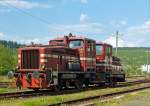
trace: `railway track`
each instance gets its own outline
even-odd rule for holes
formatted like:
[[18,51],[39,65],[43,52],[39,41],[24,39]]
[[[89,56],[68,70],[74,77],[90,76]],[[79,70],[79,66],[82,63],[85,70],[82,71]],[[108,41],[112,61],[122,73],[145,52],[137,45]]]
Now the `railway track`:
[[150,88],[150,84],[146,85],[142,87],[139,87],[134,89],[122,91],[113,93],[110,93],[102,95],[94,96],[81,99],[67,101],[59,103],[48,105],[49,106],[59,106],[63,105],[68,106],[81,106],[79,105],[86,106],[92,106],[96,103],[93,101],[98,101],[107,99],[114,98],[114,97],[129,93],[135,92],[146,89]]
[[143,79],[132,81],[127,82],[119,83],[117,87],[120,87],[131,86],[135,84],[147,83],[150,82],[150,78],[145,78],[147,79]]
[[[43,96],[52,95],[50,96],[55,95],[67,94],[80,92],[84,91],[93,90],[105,88],[106,87],[101,87],[95,86],[97,87],[93,86],[89,86],[91,87],[81,89],[81,90],[72,89],[68,89],[58,92],[53,92],[53,90],[41,90],[37,92],[35,91],[29,91],[15,92],[1,93],[0,95],[0,99],[13,98],[26,98],[30,97]],[[137,84],[147,83],[150,82],[150,78],[148,79],[146,79],[135,81],[123,83],[118,85],[117,87],[122,87],[131,86]]]
[[135,78],[146,77],[143,75],[136,75],[132,76],[128,76],[125,78]]
[[[0,82],[0,88],[7,88],[7,87],[11,86],[11,82]],[[130,76],[126,78],[136,78],[139,77],[137,78],[143,77],[145,76]],[[132,81],[131,80],[131,82],[132,82]]]
[[10,84],[10,82],[0,82],[0,88],[5,88],[9,86]]

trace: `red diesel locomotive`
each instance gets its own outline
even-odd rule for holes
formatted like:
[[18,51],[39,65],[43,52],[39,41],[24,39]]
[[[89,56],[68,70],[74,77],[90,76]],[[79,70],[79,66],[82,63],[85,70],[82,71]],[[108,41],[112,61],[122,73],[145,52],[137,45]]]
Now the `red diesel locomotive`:
[[67,88],[71,86],[73,86],[79,89],[84,85],[87,86],[91,84],[103,84],[107,83],[111,85],[115,85],[117,83],[115,82],[125,81],[125,75],[121,65],[120,59],[116,57],[112,56],[112,46],[104,43],[96,43],[95,40],[90,39],[83,37],[72,36],[71,33],[69,36],[65,36],[61,38],[57,38],[49,41],[49,45],[34,45],[28,46],[21,48],[19,48],[18,53],[18,69],[15,73],[14,75],[16,79],[16,85],[20,88],[22,87],[36,90],[41,89],[47,89],[53,87],[59,89],[61,89],[65,87]]

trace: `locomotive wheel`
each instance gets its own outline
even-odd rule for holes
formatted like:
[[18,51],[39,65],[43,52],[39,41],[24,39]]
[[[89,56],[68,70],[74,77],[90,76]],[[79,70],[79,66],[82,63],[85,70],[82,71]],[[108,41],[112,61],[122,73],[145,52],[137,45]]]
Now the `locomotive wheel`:
[[61,91],[62,89],[63,88],[59,85],[55,85],[54,87],[54,91],[57,92]]
[[84,84],[86,88],[89,86],[89,80],[85,80]]
[[117,83],[115,79],[116,78],[111,78],[110,81],[109,85],[111,86],[109,87],[116,87]]
[[18,89],[19,87],[19,90],[21,90],[22,84],[21,80],[19,79],[21,78],[17,78],[16,85]]
[[110,82],[110,87],[116,87],[117,83],[116,82],[112,82],[111,84]]
[[82,85],[82,81],[77,80],[76,82],[75,80],[75,88],[79,90],[81,89],[83,84]]
[[90,83],[85,83],[85,87],[88,88],[89,84]]
[[100,83],[98,85],[99,87],[103,87],[106,86],[105,82]]
[[70,86],[69,82],[67,80],[65,83],[65,87],[67,90]]
[[39,88],[34,88],[33,90],[36,92],[40,91],[39,90]]

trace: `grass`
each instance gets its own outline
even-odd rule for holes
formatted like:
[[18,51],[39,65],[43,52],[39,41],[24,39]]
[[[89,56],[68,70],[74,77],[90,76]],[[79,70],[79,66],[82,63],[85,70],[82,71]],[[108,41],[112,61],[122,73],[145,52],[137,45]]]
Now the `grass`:
[[114,100],[111,99],[110,101],[100,102],[95,104],[98,106],[150,106],[150,101],[149,103],[150,99],[150,89],[146,90],[145,90],[135,93],[127,94],[122,97],[123,98],[117,99],[112,99]]
[[101,95],[108,93],[121,91],[124,90],[132,89],[138,86],[143,86],[143,84],[137,84],[139,85],[130,86],[130,87],[114,88],[109,88],[94,90],[85,91],[77,93],[69,94],[62,95],[50,96],[45,96],[30,98],[14,99],[4,100],[0,100],[0,106],[41,106],[51,104],[57,103],[65,101],[74,100],[83,98],[92,96]]
[[12,79],[8,79],[8,78],[5,74],[5,76],[0,75],[0,82],[12,82]]
[[0,93],[8,92],[10,90],[7,88],[0,88]]

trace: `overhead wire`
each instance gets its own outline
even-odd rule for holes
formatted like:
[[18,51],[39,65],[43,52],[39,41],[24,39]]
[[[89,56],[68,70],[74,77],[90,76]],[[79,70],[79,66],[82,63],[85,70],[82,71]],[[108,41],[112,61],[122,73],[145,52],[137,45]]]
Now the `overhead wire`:
[[[8,5],[7,7],[11,8],[10,7],[14,8],[15,9],[21,12],[21,13],[31,17],[43,23],[50,25],[51,24],[50,22],[40,17],[34,15],[24,10],[19,8],[18,7],[14,6],[9,3],[6,2],[6,3]],[[10,6],[10,7],[9,7]]]

